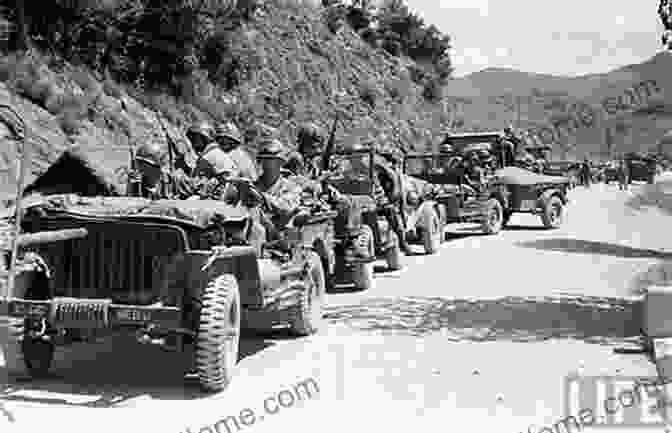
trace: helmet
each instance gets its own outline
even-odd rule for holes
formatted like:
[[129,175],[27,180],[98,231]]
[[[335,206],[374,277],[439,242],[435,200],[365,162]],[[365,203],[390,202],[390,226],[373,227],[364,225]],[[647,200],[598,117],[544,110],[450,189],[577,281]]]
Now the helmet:
[[229,121],[230,122],[224,122],[217,125],[214,132],[215,139],[224,137],[228,138],[234,141],[239,144],[242,144],[242,139],[243,139],[241,131],[238,128],[233,122]]
[[280,140],[274,138],[264,142],[261,147],[257,155],[258,158],[278,158],[282,160],[286,163],[289,161],[289,156],[287,150],[284,145]]
[[299,141],[303,141],[303,140],[316,142],[320,142],[324,140],[325,135],[323,129],[316,124],[312,122],[303,125],[299,127],[298,133],[298,137]]
[[490,157],[491,155],[489,151],[485,149],[481,149],[477,151],[478,156],[482,159],[486,159]]
[[359,141],[345,145],[343,149],[347,152],[355,152],[365,150],[369,149],[368,148],[365,144]]
[[135,159],[157,167],[164,166],[166,154],[163,150],[162,146],[157,142],[146,142],[138,148],[135,155]]
[[448,143],[442,143],[439,147],[439,152],[442,153],[453,153],[454,151],[454,149],[452,145]]
[[187,129],[186,134],[188,138],[194,135],[199,135],[203,137],[208,141],[212,141],[214,139],[215,131],[211,124],[208,122],[199,122],[193,124]]
[[289,168],[294,168],[302,166],[304,162],[304,160],[300,153],[296,151],[290,151],[287,157],[286,166]]

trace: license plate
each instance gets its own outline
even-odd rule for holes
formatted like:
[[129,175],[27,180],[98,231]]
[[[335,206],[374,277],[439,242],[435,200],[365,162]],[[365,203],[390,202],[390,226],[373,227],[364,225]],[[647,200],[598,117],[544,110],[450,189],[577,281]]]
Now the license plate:
[[131,322],[147,322],[151,321],[151,312],[147,311],[136,310],[132,310],[118,310],[116,313],[117,317],[120,321]]
[[536,209],[537,207],[537,200],[522,200],[521,207],[521,208],[526,209]]

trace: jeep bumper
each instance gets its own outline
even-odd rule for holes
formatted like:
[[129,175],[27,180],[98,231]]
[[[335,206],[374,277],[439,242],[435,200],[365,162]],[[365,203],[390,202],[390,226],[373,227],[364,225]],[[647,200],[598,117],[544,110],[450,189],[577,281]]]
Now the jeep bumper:
[[182,312],[180,308],[114,304],[109,299],[56,298],[49,300],[30,300],[14,298],[0,298],[0,316],[7,316],[19,318],[44,319],[53,326],[59,328],[83,329],[110,328],[124,326],[141,326],[153,325],[165,329],[180,329],[182,322]]

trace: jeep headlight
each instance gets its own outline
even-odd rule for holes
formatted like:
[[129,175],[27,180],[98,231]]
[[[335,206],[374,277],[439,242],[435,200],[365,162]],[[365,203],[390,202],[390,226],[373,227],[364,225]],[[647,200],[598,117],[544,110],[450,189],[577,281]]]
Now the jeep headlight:
[[672,358],[672,336],[667,338],[653,338],[654,354],[654,358],[656,361],[665,358]]

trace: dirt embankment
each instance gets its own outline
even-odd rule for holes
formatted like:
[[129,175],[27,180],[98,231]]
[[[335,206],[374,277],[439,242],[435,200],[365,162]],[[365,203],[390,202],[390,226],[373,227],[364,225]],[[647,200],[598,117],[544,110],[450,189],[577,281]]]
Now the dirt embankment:
[[[149,140],[166,141],[155,112],[160,112],[170,125],[171,133],[182,147],[187,144],[182,132],[188,123],[201,119],[227,117],[236,120],[245,132],[250,150],[254,149],[260,136],[272,133],[291,143],[295,140],[298,125],[311,120],[329,131],[336,111],[341,112],[341,125],[336,136],[340,142],[379,137],[383,142],[419,147],[436,135],[448,116],[440,102],[430,102],[423,94],[425,81],[418,78],[420,67],[409,60],[392,57],[382,50],[371,47],[345,24],[334,34],[326,23],[324,8],[317,6],[296,7],[267,2],[256,14],[253,20],[246,22],[231,36],[231,52],[243,73],[241,83],[229,90],[216,86],[203,71],[197,71],[189,80],[190,98],[132,89],[73,65],[66,60],[33,52],[24,57],[8,56],[0,63],[0,80],[6,84],[0,90],[0,103],[10,103],[20,111],[33,135],[30,142],[35,150],[31,172],[37,175],[67,147],[78,146],[90,154],[97,167],[110,173],[129,162],[129,142],[135,145]],[[0,149],[0,171],[5,175],[3,185],[11,183],[18,147],[14,145]]]

